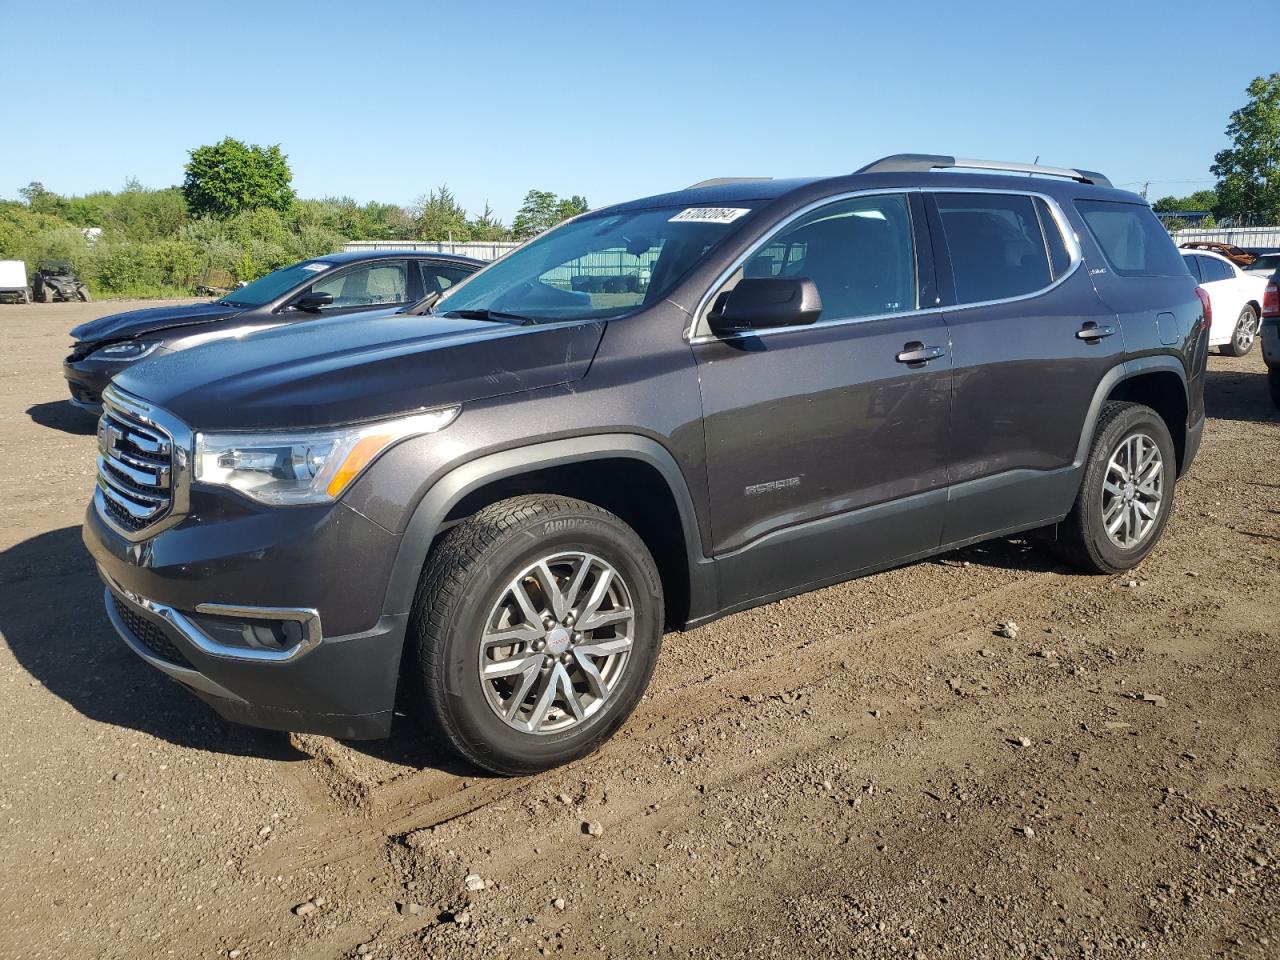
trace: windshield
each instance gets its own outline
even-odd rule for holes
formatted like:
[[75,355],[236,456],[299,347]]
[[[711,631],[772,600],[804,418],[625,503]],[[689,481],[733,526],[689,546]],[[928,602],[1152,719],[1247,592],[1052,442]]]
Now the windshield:
[[305,261],[272,272],[227,295],[221,302],[237,306],[258,307],[274,301],[294,287],[335,266],[324,261]]
[[552,230],[481,271],[437,303],[434,313],[480,313],[536,321],[613,318],[663,298],[677,280],[730,232],[735,224],[752,211],[750,204],[731,207],[666,207],[583,217]]

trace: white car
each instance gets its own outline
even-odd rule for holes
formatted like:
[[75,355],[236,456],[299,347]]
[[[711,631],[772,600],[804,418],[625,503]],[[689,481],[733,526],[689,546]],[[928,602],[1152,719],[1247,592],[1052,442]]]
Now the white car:
[[1250,352],[1258,335],[1259,324],[1267,283],[1265,278],[1248,274],[1223,256],[1202,250],[1181,250],[1182,255],[1189,271],[1209,296],[1212,318],[1209,336],[1209,346],[1218,346],[1223,354],[1241,358]]

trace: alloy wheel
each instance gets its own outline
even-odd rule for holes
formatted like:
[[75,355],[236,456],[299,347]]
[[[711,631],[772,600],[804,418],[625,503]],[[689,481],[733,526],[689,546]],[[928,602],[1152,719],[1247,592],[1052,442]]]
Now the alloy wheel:
[[1252,346],[1256,335],[1254,318],[1250,315],[1247,319],[1243,319],[1238,323],[1235,335],[1235,346],[1238,353],[1242,354],[1247,353]]
[[1108,461],[1102,489],[1102,518],[1108,538],[1121,549],[1130,550],[1141,544],[1155,529],[1164,500],[1164,466],[1159,447],[1153,438],[1145,433],[1138,432],[1127,435],[1119,443]]
[[604,559],[583,551],[559,552],[534,561],[505,586],[490,611],[479,647],[479,676],[487,702],[497,716],[514,729],[531,734],[559,733],[587,721],[604,707],[625,673],[634,636],[635,615],[629,588],[617,570]]

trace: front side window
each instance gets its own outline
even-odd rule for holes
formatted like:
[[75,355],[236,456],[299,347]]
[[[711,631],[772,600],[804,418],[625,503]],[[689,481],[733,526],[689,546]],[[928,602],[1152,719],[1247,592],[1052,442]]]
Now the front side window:
[[406,303],[408,299],[407,264],[402,260],[379,260],[361,265],[326,278],[313,285],[310,292],[332,294],[333,302],[325,310],[336,310],[375,306],[387,306]]
[[1001,300],[1030,294],[1049,285],[1053,279],[1045,241],[1032,198],[1028,196],[978,193],[937,193],[935,198],[941,218],[950,257],[958,304]]
[[904,195],[869,195],[826,205],[785,227],[745,262],[733,282],[744,277],[779,277],[808,278],[815,283],[823,303],[819,322],[898,313],[916,309],[916,275],[914,247],[908,201]]
[[1076,200],[1075,205],[1112,270],[1122,276],[1180,276],[1186,272],[1177,249],[1151,208],[1143,204],[1110,201]]
[[661,300],[682,276],[752,214],[752,204],[738,203],[725,207],[664,207],[583,216],[557,227],[497,261],[447,295],[433,309],[444,314],[513,314],[533,322],[614,318]]

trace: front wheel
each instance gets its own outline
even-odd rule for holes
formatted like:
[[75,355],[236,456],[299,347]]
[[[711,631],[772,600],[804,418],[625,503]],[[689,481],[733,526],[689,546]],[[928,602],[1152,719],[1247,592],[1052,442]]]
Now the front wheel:
[[1167,522],[1172,503],[1176,474],[1176,456],[1170,432],[1162,418],[1150,407],[1132,402],[1110,402],[1104,406],[1097,424],[1081,487],[1070,515],[1059,525],[1057,548],[1063,559],[1089,572],[1106,574],[1127,570],[1139,564],[1155,546]]
[[1225,355],[1235,357],[1244,357],[1252,350],[1257,337],[1258,327],[1258,316],[1251,305],[1246,305],[1242,310],[1233,332],[1231,341],[1221,347],[1221,352]]
[[505,500],[483,509],[451,530],[430,556],[419,587],[409,632],[415,643],[427,723],[469,762],[501,775],[524,775],[554,767],[593,752],[627,718],[647,687],[658,655],[663,621],[662,584],[654,562],[642,539],[618,517],[592,504],[560,496],[530,495]]
[[85,303],[92,302],[91,296],[86,287],[80,287],[77,291],[78,300]]

